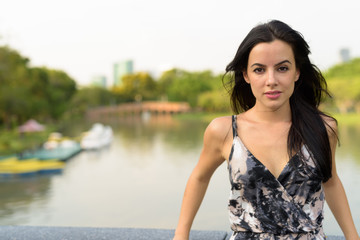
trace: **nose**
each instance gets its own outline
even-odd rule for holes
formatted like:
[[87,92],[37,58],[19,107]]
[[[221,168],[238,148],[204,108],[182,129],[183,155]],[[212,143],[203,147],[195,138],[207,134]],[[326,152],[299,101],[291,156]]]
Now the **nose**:
[[276,76],[274,71],[270,70],[266,73],[269,73],[267,74],[266,85],[269,86],[275,86],[277,85],[277,81]]

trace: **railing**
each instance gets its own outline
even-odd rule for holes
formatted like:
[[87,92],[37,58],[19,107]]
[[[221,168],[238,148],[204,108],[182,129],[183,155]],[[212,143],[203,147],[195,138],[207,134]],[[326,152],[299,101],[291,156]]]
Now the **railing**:
[[131,103],[127,103],[121,104],[114,106],[107,106],[91,109],[87,111],[87,117],[91,118],[106,117],[133,114],[139,114],[147,112],[158,114],[173,114],[187,112],[190,110],[189,104],[185,102],[166,102],[146,101],[148,102]]

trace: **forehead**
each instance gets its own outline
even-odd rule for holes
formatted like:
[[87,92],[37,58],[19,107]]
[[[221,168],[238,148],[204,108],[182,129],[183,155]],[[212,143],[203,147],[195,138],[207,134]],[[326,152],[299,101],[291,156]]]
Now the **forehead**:
[[276,64],[282,61],[287,60],[294,64],[295,60],[293,52],[291,45],[283,41],[279,40],[275,40],[271,42],[263,42],[258,44],[254,46],[250,52],[248,61],[249,65],[253,64],[254,63],[258,63],[266,65]]

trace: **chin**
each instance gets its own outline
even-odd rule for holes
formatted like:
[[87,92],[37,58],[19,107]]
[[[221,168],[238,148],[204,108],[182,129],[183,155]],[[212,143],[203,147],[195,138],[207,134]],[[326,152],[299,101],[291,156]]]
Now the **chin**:
[[290,104],[288,103],[289,104],[282,102],[284,103],[277,103],[271,104],[267,106],[269,110],[270,109],[272,111],[277,111],[283,108],[287,108],[287,106],[290,110]]

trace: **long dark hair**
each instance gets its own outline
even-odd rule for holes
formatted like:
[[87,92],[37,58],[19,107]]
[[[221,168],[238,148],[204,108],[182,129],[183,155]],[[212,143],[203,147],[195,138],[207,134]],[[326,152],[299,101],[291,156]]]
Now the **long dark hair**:
[[[309,46],[301,34],[282,22],[277,20],[273,20],[269,22],[257,26],[252,29],[241,43],[233,60],[226,68],[226,72],[223,79],[225,87],[227,87],[230,95],[231,105],[234,112],[239,113],[248,110],[254,106],[256,101],[251,89],[250,85],[246,83],[242,73],[246,71],[250,52],[255,45],[264,42],[271,42],[276,39],[281,40],[289,44],[292,48],[294,54],[296,66],[300,71],[299,79],[295,82],[295,86],[293,94],[290,98],[290,103],[292,120],[292,124],[289,131],[287,145],[289,156],[291,156],[292,152],[300,150],[303,144],[307,147],[313,158],[318,170],[320,177],[324,183],[331,177],[332,161],[332,154],[326,125],[335,133],[333,129],[324,121],[323,117],[333,118],[320,111],[318,107],[320,103],[326,96],[330,97],[325,79],[318,68],[310,62],[308,55],[310,54]],[[226,82],[226,75],[230,76],[229,81]]]

